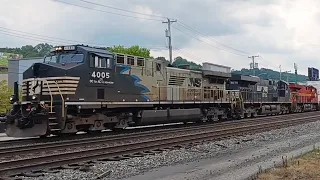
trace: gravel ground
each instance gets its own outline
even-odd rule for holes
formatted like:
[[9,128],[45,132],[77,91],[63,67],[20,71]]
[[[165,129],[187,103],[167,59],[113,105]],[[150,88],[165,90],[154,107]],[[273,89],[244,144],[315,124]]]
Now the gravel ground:
[[320,121],[302,125],[260,133],[254,135],[250,135],[214,142],[207,143],[188,148],[163,152],[158,154],[118,161],[98,163],[93,166],[88,168],[86,172],[78,170],[63,170],[57,173],[46,173],[44,177],[36,178],[23,178],[28,179],[95,179],[104,173],[104,180],[117,179],[121,179],[125,178],[134,180],[137,179],[198,179],[228,179],[235,174],[230,174],[230,169],[237,173],[238,167],[253,167],[257,170],[257,163],[273,158],[280,153],[286,153],[296,149],[317,143],[320,136]]

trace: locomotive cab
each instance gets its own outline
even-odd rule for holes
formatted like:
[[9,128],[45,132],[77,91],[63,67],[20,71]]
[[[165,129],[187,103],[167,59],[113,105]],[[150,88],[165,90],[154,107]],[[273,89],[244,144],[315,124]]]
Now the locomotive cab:
[[[59,133],[64,126],[67,118],[66,102],[71,100],[76,101],[90,100],[90,98],[94,98],[90,92],[95,90],[99,87],[105,87],[113,84],[114,64],[114,55],[103,49],[95,48],[79,45],[73,46],[62,46],[54,48],[44,59],[42,63],[35,63],[23,73],[23,79],[20,91],[23,97],[19,102],[18,96],[19,92],[18,88],[14,88],[14,94],[11,99],[13,106],[7,117],[7,135],[15,137],[26,136],[40,136],[55,132]],[[100,92],[99,96],[103,98],[104,94]],[[86,86],[90,88],[77,88]]]

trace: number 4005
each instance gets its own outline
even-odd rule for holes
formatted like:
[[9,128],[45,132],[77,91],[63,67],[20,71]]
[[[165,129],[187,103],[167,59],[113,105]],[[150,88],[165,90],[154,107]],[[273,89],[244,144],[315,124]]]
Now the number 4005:
[[107,80],[110,76],[110,73],[108,72],[95,72],[95,71],[90,75],[94,78],[107,78]]

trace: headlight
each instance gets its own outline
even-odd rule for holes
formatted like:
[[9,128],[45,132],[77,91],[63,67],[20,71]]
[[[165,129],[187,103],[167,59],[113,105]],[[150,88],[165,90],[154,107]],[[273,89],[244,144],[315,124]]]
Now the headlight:
[[37,98],[36,94],[35,96],[34,94],[32,97],[32,100],[36,100]]
[[12,95],[12,97],[11,95],[9,99],[11,104],[13,104],[15,99],[14,95]]

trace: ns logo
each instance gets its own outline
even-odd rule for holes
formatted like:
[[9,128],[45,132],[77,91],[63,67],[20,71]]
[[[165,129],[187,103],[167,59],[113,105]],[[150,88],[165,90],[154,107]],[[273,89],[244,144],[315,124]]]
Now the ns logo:
[[188,86],[191,87],[201,87],[201,79],[199,78],[189,78],[189,82]]

